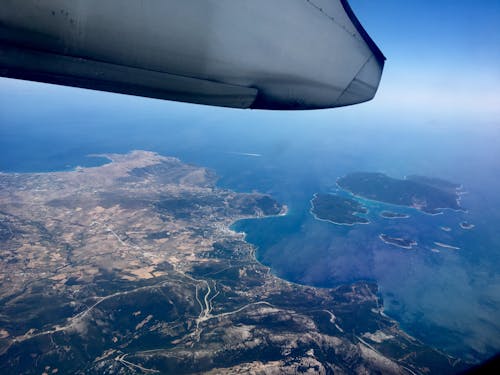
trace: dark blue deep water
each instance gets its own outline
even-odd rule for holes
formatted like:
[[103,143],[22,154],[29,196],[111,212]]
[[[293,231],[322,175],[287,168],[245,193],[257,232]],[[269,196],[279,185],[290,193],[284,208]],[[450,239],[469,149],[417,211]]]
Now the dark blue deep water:
[[[434,119],[419,121],[388,116],[384,121],[357,114],[354,109],[300,113],[278,113],[228,110],[93,93],[81,90],[60,89],[75,97],[60,102],[45,100],[35,87],[27,97],[41,102],[28,112],[17,106],[2,105],[0,111],[0,172],[20,172],[70,170],[78,166],[100,165],[105,160],[85,157],[93,153],[127,152],[134,149],[144,149],[179,157],[184,161],[214,169],[220,177],[219,186],[240,191],[256,191],[268,193],[289,207],[288,216],[237,222],[233,229],[247,233],[247,240],[256,245],[259,260],[270,267],[276,275],[295,282],[325,287],[358,280],[377,280],[387,314],[398,320],[409,333],[452,354],[471,359],[483,359],[500,349],[500,124],[480,124]],[[461,200],[468,213],[448,211],[441,215],[429,216],[410,209],[396,208],[410,215],[409,219],[391,220],[380,218],[379,213],[389,207],[375,202],[364,202],[369,209],[370,225],[340,226],[315,220],[309,213],[310,201],[315,192],[334,192],[336,178],[354,171],[378,171],[394,177],[416,174],[438,177],[462,184],[467,192]],[[394,247],[379,240],[378,233],[414,238],[419,245],[411,250]],[[438,253],[432,251],[434,240],[456,246],[461,250],[443,249]],[[458,224],[465,219],[477,226],[469,231],[461,229]],[[441,231],[440,226],[451,227],[451,232]]]

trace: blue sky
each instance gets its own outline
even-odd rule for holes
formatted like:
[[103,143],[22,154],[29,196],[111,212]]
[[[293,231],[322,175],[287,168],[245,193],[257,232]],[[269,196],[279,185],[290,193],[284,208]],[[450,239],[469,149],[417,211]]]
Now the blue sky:
[[[374,1],[370,0],[350,0],[351,5],[361,22],[388,58],[379,91],[375,99],[368,103],[347,108],[319,111],[313,114],[250,114],[246,111],[221,110],[232,116],[256,118],[267,117],[272,120],[277,117],[292,119],[296,121],[331,118],[342,121],[377,120],[396,122],[404,118],[408,121],[427,123],[459,121],[463,123],[486,123],[496,126],[500,121],[500,0],[467,1],[463,0]],[[66,111],[104,109],[112,107],[132,111],[160,111],[164,113],[187,113],[206,117],[215,113],[220,114],[220,110],[205,107],[157,101],[48,85],[0,79],[0,125],[10,119],[25,116],[27,111],[39,114]]]
[[494,0],[469,1],[463,0],[430,0],[407,1],[387,0],[383,1],[351,0],[350,3],[361,22],[386,55],[388,59],[378,95],[374,101],[368,105],[371,112],[386,112],[390,110],[411,115],[463,119],[491,122],[500,119],[500,1]]

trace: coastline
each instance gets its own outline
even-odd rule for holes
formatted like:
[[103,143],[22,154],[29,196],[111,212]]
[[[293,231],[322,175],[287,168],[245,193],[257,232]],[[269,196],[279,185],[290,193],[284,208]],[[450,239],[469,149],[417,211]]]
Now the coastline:
[[[339,286],[352,285],[364,283],[370,283],[379,286],[378,282],[375,280],[367,280],[361,279],[350,282],[344,282],[337,285],[328,287],[314,286],[303,283],[293,282],[277,275],[273,272],[272,268],[266,265],[259,260],[255,251],[258,247],[251,243],[246,241],[246,232],[239,232],[230,228],[240,220],[247,220],[264,219],[285,216],[289,215],[289,206],[283,203],[279,213],[271,215],[246,215],[238,217],[231,221],[230,225],[225,227],[230,231],[235,233],[235,235],[243,236],[243,239],[255,250],[249,253],[250,259],[254,260],[257,263],[270,270],[270,273],[276,278],[286,283],[302,287],[303,288],[325,289],[336,290]],[[322,221],[326,221],[336,225],[353,226],[357,224],[369,224],[371,221],[351,224],[345,223],[336,223],[330,220],[318,218],[312,211],[312,209],[309,209],[309,213],[311,213],[315,220]],[[113,154],[105,154],[101,155],[94,155],[97,157],[105,157],[113,162],[113,159],[109,156]],[[399,327],[400,323],[397,319],[391,318]],[[376,296],[380,296],[380,290],[379,289]],[[405,247],[394,244],[393,245],[404,248],[407,248]],[[382,305],[381,309],[383,309],[383,300]],[[88,167],[92,169],[96,167]],[[176,158],[172,158],[177,160],[181,161]],[[312,205],[312,199],[310,201]]]
[[461,229],[466,230],[470,230],[474,228],[475,228],[475,224],[470,223],[466,222],[461,222],[459,225]]
[[444,214],[444,211],[448,210],[456,212],[460,212],[469,213],[466,209],[460,206],[461,196],[458,190],[456,193],[458,197],[456,199],[457,204],[460,208],[456,209],[447,207],[441,208],[443,207],[437,207],[433,209],[438,212],[432,213],[434,212],[429,212],[422,210],[415,206],[410,206],[401,204],[397,204],[378,200],[369,198],[356,194],[350,190],[339,185],[338,180],[346,176],[341,176],[336,179],[336,185],[338,189],[343,191],[358,199],[376,203],[380,204],[384,204],[396,207],[400,207],[412,209],[424,214],[431,216],[435,216]]
[[434,244],[439,247],[454,250],[460,250],[460,247],[458,247],[451,245],[439,242],[434,241]]
[[[369,219],[365,219],[368,221],[364,222],[346,223],[339,223],[332,220],[320,218],[313,212],[314,208],[314,205],[313,200],[317,197],[318,193],[314,193],[312,198],[310,200],[310,207],[309,212],[315,219],[315,220],[332,223],[333,224],[341,226],[351,226],[351,227],[359,224],[364,225],[372,223]],[[366,213],[363,214],[367,215],[370,211],[364,207],[366,209]],[[353,216],[357,216],[355,213]]]
[[378,236],[380,240],[387,244],[389,244],[397,247],[406,249],[410,250],[413,249],[414,246],[418,246],[418,244],[416,241],[412,240],[410,244],[405,246],[406,245],[401,245],[394,242],[389,241],[385,239],[384,240],[384,236],[395,240],[405,240],[402,238],[394,238],[387,235],[383,233],[382,233]]
[[[383,211],[378,215],[381,217],[385,219],[393,220],[398,219],[406,219],[411,217],[411,216],[407,214],[403,214],[395,213],[387,211]],[[387,213],[389,213],[394,216],[387,216]],[[386,213],[386,215],[383,214]]]

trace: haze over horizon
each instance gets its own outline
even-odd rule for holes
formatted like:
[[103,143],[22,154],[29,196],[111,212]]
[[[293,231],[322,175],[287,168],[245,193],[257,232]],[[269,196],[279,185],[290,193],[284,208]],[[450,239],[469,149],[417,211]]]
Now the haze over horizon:
[[[394,0],[377,3],[360,0],[351,0],[350,4],[363,25],[387,57],[383,77],[376,97],[370,102],[355,106],[331,110],[321,110],[314,114],[289,112],[278,115],[266,113],[266,115],[287,118],[300,117],[312,117],[327,121],[329,117],[347,119],[375,119],[394,120],[404,114],[407,121],[419,121],[424,124],[428,121],[453,120],[493,123],[500,117],[500,37],[498,30],[500,19],[500,2],[489,0],[473,3],[464,0],[422,1],[407,3]],[[28,108],[40,113],[49,112],[59,116],[67,111],[96,109],[112,105],[136,115],[141,111],[153,111],[160,115],[188,112],[192,115],[221,111],[208,107],[153,100],[43,84],[0,78],[0,119],[4,124],[8,119],[22,118]],[[235,117],[256,116],[248,111],[235,111]],[[18,103],[24,103],[22,112]],[[221,109],[226,113],[232,110]]]

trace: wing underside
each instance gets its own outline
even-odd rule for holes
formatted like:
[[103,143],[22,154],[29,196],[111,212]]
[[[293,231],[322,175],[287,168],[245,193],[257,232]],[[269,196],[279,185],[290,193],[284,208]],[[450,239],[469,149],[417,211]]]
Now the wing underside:
[[133,0],[44,0],[3,0],[0,16],[0,76],[9,77],[184,102],[239,108],[278,109],[312,109],[338,107],[370,100],[376,93],[382,72],[385,58],[358,22],[346,0],[254,0],[250,2],[239,0],[206,0],[202,2],[187,2],[183,0],[140,2]]

